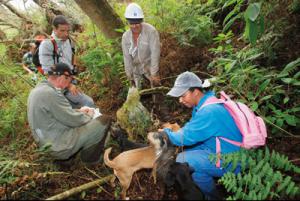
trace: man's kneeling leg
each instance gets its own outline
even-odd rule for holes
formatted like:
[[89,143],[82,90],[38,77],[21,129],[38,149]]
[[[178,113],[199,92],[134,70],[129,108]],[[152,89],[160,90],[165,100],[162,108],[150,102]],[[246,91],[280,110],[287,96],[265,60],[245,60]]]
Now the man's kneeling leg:
[[[83,147],[83,148],[80,152],[80,157],[83,163],[90,164],[92,165],[95,164],[99,163],[102,158],[103,157],[101,157],[104,150],[104,147],[105,143],[110,136],[109,130],[111,121],[110,117],[103,115],[102,115],[95,120],[99,122],[98,130],[96,131],[98,134],[98,135],[102,136],[98,142],[89,146]],[[95,141],[95,139],[90,139],[93,141]]]

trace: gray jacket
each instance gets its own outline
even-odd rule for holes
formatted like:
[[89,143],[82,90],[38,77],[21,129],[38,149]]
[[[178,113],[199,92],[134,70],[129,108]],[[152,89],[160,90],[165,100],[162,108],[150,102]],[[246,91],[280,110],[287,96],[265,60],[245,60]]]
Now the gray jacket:
[[134,74],[141,75],[145,73],[152,76],[156,76],[159,70],[160,50],[160,43],[159,34],[155,28],[151,25],[147,23],[142,23],[142,30],[139,36],[137,44],[137,48],[138,49],[134,50],[132,30],[128,30],[123,34],[122,39],[122,47],[126,74],[129,79],[132,80],[134,79]]
[[32,131],[33,136],[40,147],[46,144],[51,144],[51,150],[55,152],[65,151],[74,147],[79,137],[80,133],[77,128],[81,126],[86,124],[91,121],[91,117],[87,115],[77,111],[73,109],[68,101],[62,93],[60,89],[57,89],[53,86],[47,81],[44,81],[40,83],[30,92],[28,100],[28,110],[27,112],[29,124]]
[[[54,46],[50,39],[47,39],[42,41],[39,48],[39,59],[41,64],[44,71],[44,72],[48,72],[53,65],[54,65],[54,61],[53,56]],[[62,41],[60,38],[59,40],[53,32],[51,36],[55,39],[58,49],[57,53],[59,56],[59,61],[57,62],[62,62],[68,64],[72,70],[74,68],[72,64],[72,45],[70,41],[71,40]]]

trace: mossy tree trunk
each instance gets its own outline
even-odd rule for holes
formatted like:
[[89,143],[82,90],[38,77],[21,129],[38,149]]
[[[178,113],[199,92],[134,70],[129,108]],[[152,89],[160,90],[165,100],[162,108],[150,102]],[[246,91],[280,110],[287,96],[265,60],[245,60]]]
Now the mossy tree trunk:
[[79,6],[90,18],[95,24],[102,32],[107,38],[114,39],[120,38],[122,35],[122,33],[116,31],[116,29],[124,28],[124,24],[121,19],[115,12],[108,2],[106,1],[108,0],[75,0],[75,1]]

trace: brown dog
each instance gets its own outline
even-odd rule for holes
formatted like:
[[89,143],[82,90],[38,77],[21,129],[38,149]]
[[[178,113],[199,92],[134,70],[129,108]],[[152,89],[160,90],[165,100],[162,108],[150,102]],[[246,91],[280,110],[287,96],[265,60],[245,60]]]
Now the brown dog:
[[[156,156],[155,150],[152,146],[148,146],[146,147],[140,148],[127,151],[121,153],[112,160],[109,159],[109,155],[111,151],[111,147],[105,150],[104,157],[104,163],[108,166],[114,169],[114,174],[119,180],[122,187],[122,190],[121,195],[123,200],[126,199],[126,193],[128,188],[129,188],[132,178],[133,174],[137,171],[141,169],[148,168],[153,168],[155,162]],[[110,181],[114,183],[115,177]]]

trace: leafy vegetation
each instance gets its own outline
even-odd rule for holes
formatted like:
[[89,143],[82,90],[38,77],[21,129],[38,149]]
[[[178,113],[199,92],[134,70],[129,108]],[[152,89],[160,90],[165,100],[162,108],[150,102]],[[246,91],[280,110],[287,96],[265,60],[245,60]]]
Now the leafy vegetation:
[[[196,0],[157,0],[147,1],[137,0],[144,9],[146,22],[153,24],[161,33],[169,33],[173,35],[181,46],[186,48],[201,47],[208,50],[205,54],[209,55],[208,59],[207,74],[214,78],[214,87],[215,91],[224,90],[236,99],[247,104],[258,114],[262,116],[268,125],[268,137],[273,138],[289,135],[292,139],[299,137],[300,121],[299,81],[300,73],[299,69],[300,63],[299,55],[293,56],[285,45],[288,40],[297,40],[289,38],[286,32],[297,33],[297,21],[291,21],[292,17],[297,19],[300,9],[300,4],[298,0],[286,1],[273,0],[269,1],[221,0],[200,1]],[[18,141],[20,136],[30,132],[27,125],[26,108],[27,97],[30,90],[35,84],[28,75],[23,73],[20,65],[10,61],[17,62],[16,58],[20,57],[20,48],[12,44],[4,45],[0,43],[0,140],[9,139],[10,144],[8,149],[1,148],[0,161],[0,185],[12,184],[17,178],[14,172],[25,171],[32,164],[16,159],[16,155],[8,153],[12,151],[17,152],[27,141]],[[224,164],[232,163],[234,167],[240,162],[242,169],[240,174],[227,173],[219,181],[227,190],[229,195],[228,199],[275,199],[292,198],[299,193],[299,188],[293,178],[293,174],[299,174],[299,168],[291,163],[286,155],[277,153],[266,148],[228,155],[224,155]],[[85,31],[77,37],[79,63],[88,68],[78,76],[85,81],[85,86],[92,95],[98,99],[105,97],[112,90],[112,86],[117,82],[121,83],[121,89],[111,99],[119,98],[125,101],[129,85],[124,70],[120,41],[107,40],[91,22],[84,18],[87,22]],[[116,11],[125,23],[124,15],[125,5],[117,1],[112,1]],[[27,13],[42,24],[46,21],[44,17],[38,18],[36,12]],[[195,63],[185,68],[198,70]],[[117,186],[114,197],[118,198],[120,190]],[[19,34],[9,30],[9,37]],[[34,149],[36,154],[45,151]],[[86,198],[85,190],[80,197]],[[72,9],[72,3],[68,2],[68,7]],[[168,104],[173,109],[171,100]],[[168,76],[177,76],[173,74]]]
[[280,154],[274,150],[270,153],[269,149],[266,146],[265,150],[260,149],[248,151],[243,150],[237,153],[224,155],[222,157],[224,164],[221,166],[225,167],[231,163],[233,171],[237,166],[239,164],[242,171],[236,175],[232,172],[227,173],[218,181],[224,185],[227,191],[231,194],[227,199],[230,200],[260,200],[286,198],[291,198],[300,193],[299,188],[292,178],[292,177],[286,174],[300,173],[300,168],[291,163],[286,156]]

